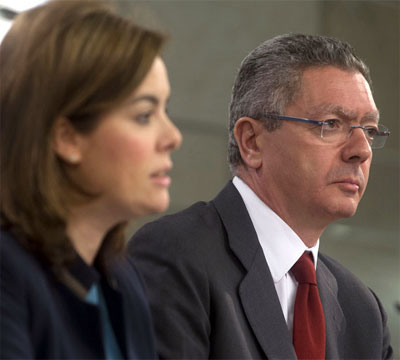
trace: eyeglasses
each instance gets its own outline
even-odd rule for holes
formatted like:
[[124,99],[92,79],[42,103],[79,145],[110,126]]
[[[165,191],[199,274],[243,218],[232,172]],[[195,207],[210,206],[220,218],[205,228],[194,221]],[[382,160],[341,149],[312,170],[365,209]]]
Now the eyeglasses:
[[352,126],[347,122],[336,119],[330,119],[323,121],[319,121],[302,118],[267,113],[264,117],[272,119],[292,121],[303,122],[317,125],[321,127],[320,136],[322,138],[327,142],[334,143],[344,143],[351,135],[354,129],[362,129],[369,144],[372,149],[379,149],[383,148],[390,133],[389,129],[383,125],[379,124],[378,125],[358,126]]

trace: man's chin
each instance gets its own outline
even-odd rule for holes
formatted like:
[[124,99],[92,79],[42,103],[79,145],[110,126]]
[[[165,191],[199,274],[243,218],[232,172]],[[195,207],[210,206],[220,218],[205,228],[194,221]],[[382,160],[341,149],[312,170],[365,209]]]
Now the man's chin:
[[331,220],[331,222],[339,220],[343,218],[348,218],[353,217],[356,213],[359,201],[353,198],[346,198],[342,199],[337,199],[325,208],[326,212],[328,216]]
[[336,220],[338,220],[344,218],[349,218],[353,217],[356,213],[357,209],[357,205],[353,204],[349,204],[345,206],[341,206],[334,211]]

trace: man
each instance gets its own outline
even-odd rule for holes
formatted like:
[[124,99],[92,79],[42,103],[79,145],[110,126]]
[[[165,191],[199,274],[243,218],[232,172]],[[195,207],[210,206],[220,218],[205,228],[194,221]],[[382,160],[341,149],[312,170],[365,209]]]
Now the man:
[[[371,83],[368,69],[348,44],[331,38],[298,34],[291,34],[277,37],[260,45],[245,58],[237,76],[231,101],[228,158],[234,177],[215,199],[208,203],[200,202],[181,212],[161,219],[142,228],[128,246],[147,284],[158,340],[158,350],[161,358],[187,359],[202,358],[247,359],[261,358],[276,359],[380,359],[393,357],[384,311],[378,299],[357,278],[331,258],[318,252],[319,239],[326,226],[336,220],[354,215],[367,184],[373,148],[382,148],[389,133],[383,125],[378,125],[379,115],[370,88]],[[295,270],[299,263],[307,264],[307,270],[315,280],[300,280]]]

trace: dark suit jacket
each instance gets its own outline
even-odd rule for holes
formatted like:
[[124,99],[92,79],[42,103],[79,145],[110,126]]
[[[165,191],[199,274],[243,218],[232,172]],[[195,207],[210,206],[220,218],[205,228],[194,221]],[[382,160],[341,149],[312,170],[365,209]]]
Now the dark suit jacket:
[[[0,284],[1,288],[0,299],[0,358],[29,359],[100,359],[105,357],[102,334],[100,312],[97,306],[89,304],[77,296],[69,287],[59,281],[13,238],[9,233],[0,231]],[[101,281],[101,287],[106,301],[111,323],[124,358],[132,358],[147,359],[156,357],[150,313],[140,280],[130,262],[126,261],[113,266],[109,274],[109,282],[103,277]]]
[[[129,249],[139,270],[143,275],[147,285],[155,324],[158,350],[161,358],[188,359],[222,358],[227,359],[297,359],[270,272],[253,226],[241,197],[232,183],[229,183],[213,201],[206,203],[200,202],[181,212],[161,219],[145,226],[136,233],[129,245]],[[379,359],[392,357],[385,314],[378,299],[351,273],[329,257],[321,254],[318,260],[317,280],[325,315],[327,340],[326,359]]]

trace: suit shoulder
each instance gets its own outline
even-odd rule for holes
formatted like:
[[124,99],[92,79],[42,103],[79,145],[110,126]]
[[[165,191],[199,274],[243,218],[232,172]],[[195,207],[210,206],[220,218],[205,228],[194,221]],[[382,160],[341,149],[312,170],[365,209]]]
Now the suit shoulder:
[[164,216],[157,220],[146,224],[135,233],[128,243],[128,250],[132,253],[142,252],[144,250],[159,251],[169,253],[179,252],[182,257],[185,254],[191,257],[207,252],[221,240],[224,236],[224,228],[215,206],[212,202],[197,202],[188,208],[174,214]]
[[148,237],[164,236],[172,240],[190,235],[191,237],[201,236],[201,234],[208,233],[211,228],[214,232],[219,227],[221,227],[221,222],[217,212],[212,202],[198,202],[179,212],[169,215],[164,216],[156,220],[145,225],[137,231],[132,240],[139,238]]
[[185,209],[176,213],[164,216],[153,222],[148,224],[151,228],[155,229],[160,228],[177,228],[185,230],[189,229],[193,226],[205,226],[214,220],[218,216],[215,208],[212,202],[197,202]]

